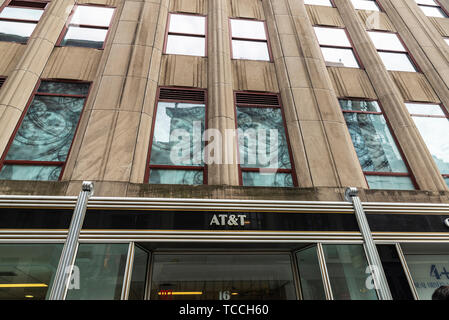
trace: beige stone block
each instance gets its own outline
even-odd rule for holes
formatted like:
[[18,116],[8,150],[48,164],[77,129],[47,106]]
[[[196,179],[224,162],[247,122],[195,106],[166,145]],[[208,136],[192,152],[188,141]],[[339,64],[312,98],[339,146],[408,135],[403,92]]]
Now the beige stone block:
[[47,62],[48,58],[53,50],[54,46],[53,44],[45,40],[38,38],[28,40],[27,48],[24,52],[16,68],[22,70],[26,70],[33,73],[39,77],[41,73]]
[[181,12],[197,14],[207,14],[207,0],[178,0],[176,1],[170,1],[170,5],[169,8],[170,12]]
[[111,133],[113,142],[107,155],[107,161],[104,174],[104,180],[109,181],[129,181],[130,177],[138,129],[141,118],[141,113],[137,112],[119,111],[117,115],[117,119]]
[[143,2],[139,1],[125,1],[120,17],[120,21],[131,21],[138,22],[142,10]]
[[288,110],[284,107],[285,112],[287,121],[293,121],[302,120],[306,121],[319,120],[320,118],[313,89],[311,88],[291,88],[292,93],[294,101],[294,106],[293,110]]
[[310,18],[312,25],[334,26],[339,27],[345,27],[344,23],[340,16],[340,15],[337,9],[332,7],[313,5],[305,5]]
[[128,45],[117,44],[113,44],[107,60],[106,66],[103,74],[109,76],[122,76],[126,74],[131,56],[132,50],[132,46]]
[[351,68],[344,68],[328,67],[329,74],[331,78],[334,90],[335,90],[338,97],[354,97],[372,99],[376,99],[377,97],[373,87],[367,75],[365,70],[361,69]]
[[179,86],[203,88],[207,88],[207,58],[201,57],[178,55],[163,55],[162,58],[160,73],[160,85],[171,86]]
[[8,107],[4,105],[0,105],[0,155],[3,155],[4,151],[15,129],[22,114],[22,112],[16,108]]
[[133,44],[138,26],[138,22],[136,21],[126,21],[120,20],[119,22],[114,36],[113,43],[120,44],[129,44],[127,45]]
[[144,179],[148,162],[148,155],[150,144],[152,125],[153,118],[147,114],[142,113],[140,118],[139,125],[136,142],[134,155],[131,169],[130,182],[133,183],[144,183]]
[[390,72],[394,81],[401,93],[405,101],[411,101],[432,102],[439,103],[440,101],[438,97],[424,75],[420,73],[404,72]]
[[319,121],[299,121],[302,132],[303,140],[308,161],[313,187],[328,186],[336,187],[339,183],[337,177],[334,171],[334,163],[329,148],[325,130],[323,124]]
[[0,50],[1,54],[0,65],[0,75],[8,76],[13,71],[21,57],[24,51],[26,46],[18,43],[8,42],[0,42]]
[[59,47],[54,49],[46,65],[42,74],[42,78],[51,78],[70,79],[88,81],[93,81],[95,78],[102,54],[102,51],[90,48],[76,47],[69,46],[67,47]]
[[147,79],[138,77],[129,77],[131,76],[125,78],[125,82],[123,91],[120,100],[120,111],[128,111],[141,112],[143,107],[144,99],[144,94],[147,83]]
[[445,37],[449,37],[449,22],[447,18],[429,17],[430,20],[435,27],[441,35],[441,36]]
[[94,104],[92,109],[103,110],[110,110],[117,109],[119,105],[122,94],[125,78],[120,76],[103,76],[100,81],[100,83]]
[[79,153],[71,180],[95,180],[93,181],[103,180],[104,167],[110,151],[111,146],[110,142],[114,133],[114,129],[117,118],[118,112],[111,110],[93,110],[89,119],[89,123],[87,127]]
[[23,70],[15,71],[13,76],[11,76],[2,88],[0,96],[0,104],[17,108],[19,110],[24,110],[36,86],[39,79],[34,73],[27,72]]
[[298,57],[285,57],[285,63],[288,74],[289,80],[291,87],[298,88],[306,88],[311,87],[310,79],[305,71],[305,67],[304,60]]
[[279,92],[277,84],[276,75],[273,63],[268,62],[244,60],[232,60],[233,70],[233,75],[234,83],[233,81],[234,90],[240,90],[244,91],[249,90],[254,91]]
[[[136,36],[135,44],[140,45],[150,46],[154,46],[162,50],[162,48],[165,36],[166,25],[168,14],[167,8],[156,3],[151,3],[145,2],[142,13],[142,17],[140,21]],[[154,13],[159,12],[159,15]]]
[[386,13],[382,12],[363,10],[357,10],[357,13],[363,24],[367,30],[380,30],[387,31],[396,32],[396,29]]
[[143,111],[141,111],[151,117],[153,117],[154,109],[157,102],[156,101],[156,97],[157,93],[158,83],[149,79],[146,87],[144,101],[143,107]]
[[261,20],[265,20],[265,17],[261,1],[257,0],[228,0],[229,4],[230,14],[231,17],[246,18],[251,18]]

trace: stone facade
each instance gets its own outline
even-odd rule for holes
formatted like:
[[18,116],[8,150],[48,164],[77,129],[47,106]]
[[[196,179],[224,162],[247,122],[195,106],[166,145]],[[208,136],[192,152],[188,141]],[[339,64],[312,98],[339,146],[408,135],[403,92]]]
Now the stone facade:
[[[39,79],[63,79],[91,81],[92,87],[60,182],[0,181],[0,194],[24,194],[77,195],[83,180],[96,181],[96,196],[119,196],[311,200],[343,200],[344,188],[351,186],[363,189],[361,197],[370,201],[425,202],[447,202],[449,190],[405,106],[406,101],[438,103],[449,109],[449,48],[442,38],[449,36],[449,19],[426,17],[413,0],[378,0],[385,12],[378,13],[376,30],[398,32],[422,72],[414,73],[386,71],[366,31],[372,29],[367,22],[374,12],[358,10],[347,0],[334,0],[335,7],[305,5],[303,0],[84,0],[77,4],[93,4],[117,7],[104,49],[55,46],[75,1],[71,0],[51,1],[27,44],[0,42],[0,77],[8,78],[0,91],[0,156],[4,152]],[[207,126],[222,131],[235,128],[234,91],[270,92],[280,94],[298,184],[298,188],[248,188],[239,186],[238,165],[212,165],[208,167],[208,186],[156,186],[144,182],[158,86],[174,86],[207,89],[208,103]],[[379,100],[419,189],[415,191],[369,191],[338,102],[338,98],[362,98]],[[163,51],[169,12],[192,13],[207,16],[207,57],[167,55]],[[272,61],[231,60],[231,46],[228,21],[230,17],[264,20],[267,24]],[[358,69],[326,66],[313,30],[313,25],[346,27],[364,68]],[[442,7],[449,8],[449,0],[441,0]],[[235,145],[229,158],[237,158]]]

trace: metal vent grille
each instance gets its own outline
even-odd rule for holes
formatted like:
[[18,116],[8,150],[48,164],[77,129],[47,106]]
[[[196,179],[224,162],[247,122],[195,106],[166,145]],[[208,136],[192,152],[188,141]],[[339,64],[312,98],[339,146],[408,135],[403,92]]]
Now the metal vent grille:
[[0,78],[0,89],[4,83],[6,79],[4,78]]
[[237,104],[263,105],[278,106],[279,106],[279,100],[277,95],[265,94],[255,94],[241,93],[237,93],[236,96],[236,100]]
[[51,2],[47,0],[39,1],[18,1],[14,0],[9,3],[9,6],[13,6],[31,8],[39,8],[44,9],[48,3],[49,2]]
[[195,90],[173,89],[162,88],[160,89],[159,98],[161,100],[175,100],[179,101],[179,100],[195,102],[205,103],[205,91]]

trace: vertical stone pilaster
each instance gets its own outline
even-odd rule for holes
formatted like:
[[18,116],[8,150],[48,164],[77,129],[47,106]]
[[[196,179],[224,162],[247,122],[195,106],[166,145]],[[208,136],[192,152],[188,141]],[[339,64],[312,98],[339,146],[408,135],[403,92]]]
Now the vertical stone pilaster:
[[143,183],[145,173],[159,74],[161,57],[168,11],[168,0],[152,0],[140,1],[126,0],[118,9],[119,20],[117,26],[111,32],[102,60],[97,79],[88,104],[89,107],[84,136],[80,136],[77,142],[77,150],[73,152],[70,160],[74,173],[65,175],[63,179],[126,182]]
[[264,0],[264,2],[277,76],[281,93],[298,181],[300,187],[321,187],[352,186],[367,187],[365,180],[339,105],[333,86],[323,59],[303,0]]
[[22,56],[4,85],[0,93],[0,154],[3,153],[9,140],[15,129],[27,103],[35,88],[48,60],[73,6],[75,1],[73,0],[59,0],[50,2],[44,14],[30,38],[27,44]]
[[404,99],[391,76],[384,66],[363,24],[350,1],[342,0],[335,0],[335,3],[345,23],[354,46],[362,62],[383,107],[385,114],[389,121],[396,137],[420,189],[425,190],[446,190],[446,186],[443,179],[424,142],[413,122],[404,104]]
[[237,158],[237,140],[229,136],[225,139],[227,129],[235,130],[235,118],[232,76],[231,56],[227,0],[209,0],[208,5],[208,108],[207,122],[208,129],[216,129],[221,133],[223,140],[221,151],[223,162],[227,160],[228,164],[210,164],[208,167],[208,184],[213,185],[239,185]]

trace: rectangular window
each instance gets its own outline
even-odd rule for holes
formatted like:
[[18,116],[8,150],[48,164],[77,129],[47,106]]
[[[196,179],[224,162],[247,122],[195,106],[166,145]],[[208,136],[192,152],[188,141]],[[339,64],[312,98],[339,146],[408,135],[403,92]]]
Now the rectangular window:
[[77,129],[79,120],[90,88],[90,83],[42,81],[38,89],[26,110],[23,117],[4,154],[0,161],[0,180],[36,180],[55,181],[60,179]]
[[377,11],[381,11],[379,6],[375,0],[351,0],[352,4],[354,5],[355,9],[360,10]]
[[400,151],[392,135],[379,105],[376,101],[354,100],[340,99],[340,103],[349,131],[353,144],[369,186],[372,189],[411,190],[415,189],[414,185]]
[[149,170],[147,170],[147,180],[151,184],[175,184],[198,185],[206,183],[205,166],[203,156],[204,145],[202,137],[205,130],[206,106],[207,97],[205,90],[172,88],[159,88],[159,94],[158,103],[155,112],[151,146],[149,157]]
[[427,16],[431,17],[448,18],[448,15],[438,2],[433,0],[415,0],[418,5],[424,13]]
[[449,117],[446,111],[441,105],[435,104],[411,103],[405,103],[417,127],[441,173],[442,173],[447,184],[449,181],[449,142],[447,138],[449,135]]
[[394,71],[416,72],[418,71],[411,58],[406,48],[397,34],[393,33],[386,32],[372,31],[367,31],[382,60],[387,70]]
[[206,46],[207,42],[206,37],[206,17],[197,15],[187,14],[174,14],[170,13],[169,16],[166,43],[164,52],[167,54],[173,54],[197,56],[206,56]]
[[103,48],[114,13],[115,8],[91,5],[76,5],[69,19],[69,24],[64,30],[59,40],[58,44],[61,46],[73,46],[94,48],[99,49]]
[[296,300],[296,295],[290,255],[285,254],[187,254],[160,253],[153,256],[153,261],[150,300]]
[[43,13],[49,1],[17,1],[13,0],[9,1],[7,0],[0,13],[0,41],[16,42],[21,43],[26,43],[33,32]]
[[333,27],[326,27],[314,26],[315,33],[317,37],[323,56],[327,66],[342,67],[361,68],[353,49],[348,35],[345,29]]
[[324,6],[333,7],[333,2],[332,4],[331,0],[304,0],[304,4],[307,5],[317,5]]
[[0,300],[44,300],[48,298],[59,261],[62,250],[63,244],[9,244],[0,244]]
[[259,60],[266,61],[270,61],[271,59],[266,27],[266,23],[262,21],[243,19],[230,19],[231,34],[232,40],[232,58],[235,59]]
[[449,47],[449,38],[444,38],[444,40],[447,44]]
[[283,113],[278,96],[274,94],[260,94],[236,93],[236,113],[238,132],[240,163],[240,173],[241,185],[250,186],[292,187],[296,185],[290,154],[288,139],[285,129]]

